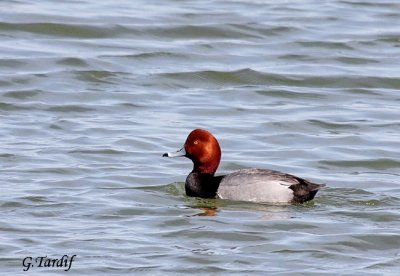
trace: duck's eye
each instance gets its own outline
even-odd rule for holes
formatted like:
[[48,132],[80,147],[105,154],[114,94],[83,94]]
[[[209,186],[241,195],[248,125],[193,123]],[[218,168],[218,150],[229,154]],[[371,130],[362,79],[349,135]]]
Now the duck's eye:
[[193,142],[195,145],[199,144],[199,140],[196,140]]

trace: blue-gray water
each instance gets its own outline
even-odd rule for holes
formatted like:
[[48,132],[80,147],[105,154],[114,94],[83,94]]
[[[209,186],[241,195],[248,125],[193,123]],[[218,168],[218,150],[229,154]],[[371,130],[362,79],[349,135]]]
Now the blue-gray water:
[[[185,274],[270,275],[398,275],[400,266],[400,4],[397,0],[267,1],[255,0],[147,1],[48,1],[6,0],[0,2],[0,235],[0,275],[35,275],[68,273],[74,275]],[[162,159],[161,154],[181,147],[188,133],[195,128],[204,128],[213,132],[224,148],[220,173],[251,167],[276,169],[329,185],[310,203],[299,206],[281,206],[189,198],[184,195],[184,179],[192,167],[188,159]],[[24,273],[22,262],[25,257],[61,258],[64,254],[77,256],[68,272],[56,267],[33,267]]]

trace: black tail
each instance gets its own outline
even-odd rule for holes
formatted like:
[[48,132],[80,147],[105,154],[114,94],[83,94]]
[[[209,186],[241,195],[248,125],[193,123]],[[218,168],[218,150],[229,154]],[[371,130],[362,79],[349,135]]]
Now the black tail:
[[301,203],[312,200],[315,196],[319,189],[320,189],[326,186],[325,184],[318,184],[299,178],[296,179],[300,182],[298,184],[294,184],[289,187],[289,188],[293,190],[294,196],[292,202],[297,203]]

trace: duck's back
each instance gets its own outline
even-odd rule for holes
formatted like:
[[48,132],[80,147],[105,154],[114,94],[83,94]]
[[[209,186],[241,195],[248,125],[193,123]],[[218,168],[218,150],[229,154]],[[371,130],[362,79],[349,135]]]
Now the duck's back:
[[303,202],[312,199],[315,195],[319,188],[323,187],[324,185],[315,184],[292,175],[272,170],[258,169],[243,169],[224,176],[220,182],[217,194],[220,198],[243,201],[278,203]]

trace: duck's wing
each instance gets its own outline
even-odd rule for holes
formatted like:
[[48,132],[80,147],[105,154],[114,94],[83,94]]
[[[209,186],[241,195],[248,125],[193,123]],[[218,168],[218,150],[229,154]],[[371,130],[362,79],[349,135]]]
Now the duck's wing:
[[318,190],[325,185],[315,184],[292,175],[273,170],[259,169],[244,169],[222,176],[217,193],[221,198],[249,201],[277,203],[304,202],[313,198]]

